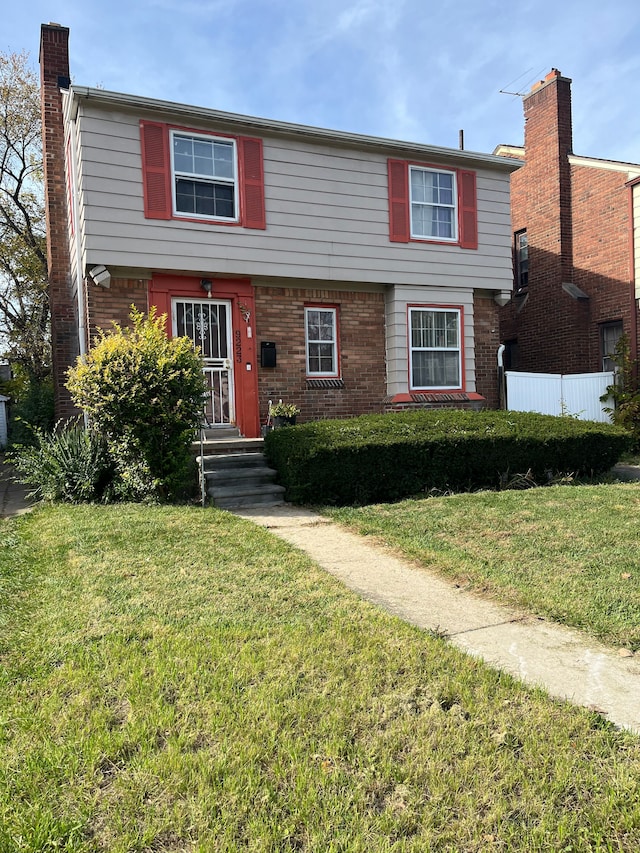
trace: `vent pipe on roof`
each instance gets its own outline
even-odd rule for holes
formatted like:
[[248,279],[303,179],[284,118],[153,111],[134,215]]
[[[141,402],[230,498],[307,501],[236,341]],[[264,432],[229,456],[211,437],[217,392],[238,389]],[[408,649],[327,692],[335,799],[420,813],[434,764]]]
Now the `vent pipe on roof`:
[[460,128],[459,133],[459,148],[460,150],[464,150],[464,130]]

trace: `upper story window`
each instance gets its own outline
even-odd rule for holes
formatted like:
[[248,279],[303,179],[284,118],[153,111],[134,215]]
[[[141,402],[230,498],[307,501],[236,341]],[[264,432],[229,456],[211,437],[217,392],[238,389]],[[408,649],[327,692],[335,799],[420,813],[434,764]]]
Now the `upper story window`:
[[420,307],[409,307],[409,349],[411,390],[443,389],[462,389],[461,309],[455,308]]
[[335,378],[339,376],[338,340],[337,319],[337,308],[325,306],[305,307],[306,368],[308,377],[315,378]]
[[455,172],[429,169],[411,166],[409,170],[410,174],[411,222],[411,236],[415,237],[451,241],[457,241],[457,197]]
[[515,266],[515,282],[516,292],[527,288],[528,284],[529,258],[528,239],[526,229],[515,233],[514,238]]
[[237,166],[236,145],[234,140],[187,134],[171,130],[171,145],[173,176],[173,198],[174,212],[179,215],[217,218],[237,221]]
[[209,134],[158,122],[140,121],[144,215],[146,219],[168,220],[176,218],[256,229],[266,229],[263,156],[263,144],[260,138],[222,136],[214,133]]
[[391,242],[429,241],[435,243],[453,243],[463,249],[478,249],[477,185],[475,172],[461,169],[448,169],[400,160],[388,159],[389,234]]

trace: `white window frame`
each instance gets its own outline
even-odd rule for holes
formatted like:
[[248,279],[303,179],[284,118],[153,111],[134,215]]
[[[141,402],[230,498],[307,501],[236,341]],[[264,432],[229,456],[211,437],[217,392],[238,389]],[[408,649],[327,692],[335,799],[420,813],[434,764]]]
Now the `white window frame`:
[[[409,194],[410,232],[413,239],[436,241],[436,242],[457,243],[459,238],[458,234],[459,230],[458,218],[459,214],[458,207],[458,199],[457,176],[455,170],[440,169],[433,167],[410,165],[408,178]],[[440,204],[418,201],[413,199],[412,176],[414,172],[445,174],[452,178],[452,204]],[[419,233],[414,226],[414,205],[422,207],[447,209],[452,211],[452,236],[448,237]]]
[[[528,238],[526,228],[516,232],[514,237],[515,245],[516,269],[516,292],[524,290],[528,288],[529,263],[529,253]],[[527,281],[522,281],[525,276]]]
[[[623,321],[611,321],[600,324],[600,345],[602,356],[602,371],[616,371],[616,365],[613,359],[617,345],[624,332]],[[610,342],[611,337],[615,337],[616,340],[611,349]],[[614,331],[614,335],[608,334]]]
[[[416,305],[408,307],[408,320],[407,333],[409,356],[409,386],[411,391],[438,391],[455,390],[460,391],[464,389],[463,368],[463,315],[461,307],[451,306]],[[457,314],[457,346],[453,347],[445,345],[437,346],[414,346],[412,338],[412,317],[414,313],[451,314]],[[413,380],[414,374],[414,355],[419,352],[457,352],[458,360],[458,383],[449,385],[415,385]]]
[[[170,136],[171,180],[173,214],[177,217],[229,223],[239,221],[239,192],[240,194],[238,163],[238,153],[237,144],[235,138],[203,134],[175,129],[170,129]],[[192,139],[199,139],[211,143],[220,142],[231,146],[233,153],[233,179],[177,170],[174,161],[174,141],[176,137]],[[178,177],[204,184],[224,185],[233,187],[234,203],[234,210],[233,217],[220,216],[177,210],[176,185]]]
[[[339,360],[338,337],[338,313],[336,307],[324,305],[312,305],[304,307],[306,375],[310,378],[339,378],[340,373]],[[331,340],[313,339],[309,337],[309,316],[313,312],[319,312],[331,314],[332,318],[333,336]],[[311,346],[321,344],[331,344],[333,371],[316,371],[311,369],[310,364],[310,350]]]

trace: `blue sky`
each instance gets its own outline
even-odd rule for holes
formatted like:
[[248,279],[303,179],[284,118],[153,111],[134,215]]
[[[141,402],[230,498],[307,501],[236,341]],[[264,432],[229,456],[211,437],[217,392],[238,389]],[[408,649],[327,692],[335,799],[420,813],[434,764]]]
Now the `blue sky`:
[[281,120],[457,148],[459,130],[464,128],[466,149],[490,153],[498,143],[523,143],[522,105],[519,96],[500,94],[501,89],[524,93],[553,67],[572,79],[574,152],[583,155],[640,163],[640,4],[635,0],[567,0],[543,3],[524,0],[512,5],[493,0],[177,0],[25,0],[6,4],[0,36],[0,50],[27,50],[37,64],[40,23],[54,21],[70,28],[71,75],[75,83]]

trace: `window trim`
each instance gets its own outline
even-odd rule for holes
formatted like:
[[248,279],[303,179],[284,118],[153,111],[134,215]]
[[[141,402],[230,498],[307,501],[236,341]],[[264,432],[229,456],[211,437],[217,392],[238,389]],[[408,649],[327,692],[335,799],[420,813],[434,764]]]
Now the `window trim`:
[[[464,307],[460,305],[413,303],[407,305],[407,342],[408,364],[408,387],[411,392],[446,393],[466,391],[464,344]],[[413,384],[413,355],[414,349],[411,338],[411,316],[413,311],[431,311],[440,313],[453,312],[458,313],[458,324],[459,346],[455,349],[458,353],[459,384],[455,385],[419,386]],[[419,351],[453,351],[453,348],[446,347],[444,348],[415,348]]]
[[[459,209],[460,205],[458,193],[458,185],[457,170],[419,164],[408,163],[408,180],[409,230],[411,240],[453,244],[458,244],[459,220]],[[414,202],[412,195],[412,174],[414,172],[445,174],[452,176],[452,193],[453,201],[452,205],[436,204],[425,202]],[[413,210],[414,204],[418,204],[428,207],[444,208],[453,210],[452,220],[453,236],[449,238],[438,236],[419,234],[415,232]]]
[[[455,245],[464,250],[475,250],[479,249],[478,228],[477,174],[474,170],[458,169],[437,164],[388,158],[387,163],[389,233],[389,242],[404,243],[427,243],[431,245]],[[456,209],[457,237],[456,241],[424,237],[411,236],[409,170],[412,166],[435,171],[451,172],[455,174],[457,187],[456,200]]]
[[[184,126],[144,120],[139,121],[141,153],[143,199],[143,215],[146,220],[176,220],[182,223],[193,222],[219,227],[238,227],[266,230],[264,159],[263,140],[259,138],[204,131]],[[170,148],[170,130],[175,130],[191,136],[201,134],[205,136],[234,140],[236,147],[237,169],[236,175],[237,189],[237,220],[175,214],[172,198],[173,169]]]
[[[304,308],[305,365],[306,377],[307,380],[319,379],[341,379],[341,357],[339,341],[340,337],[339,314],[339,305],[328,303],[305,303]],[[308,316],[309,312],[314,310],[327,311],[333,313],[334,337],[332,342],[333,348],[334,371],[330,372],[324,371],[311,371],[309,364],[309,344],[318,342],[309,340],[308,331]]]
[[610,329],[616,327],[620,329],[618,340],[625,334],[623,319],[618,319],[599,323],[599,338],[600,360],[602,372],[616,371],[616,366],[614,363],[610,366],[606,366],[605,363],[607,360],[611,361],[611,353],[605,353],[604,342],[604,334],[606,329]]
[[[523,228],[514,232],[514,289],[515,293],[521,293],[528,289],[529,267],[529,246],[528,242],[527,229]],[[522,270],[523,260],[521,256],[522,250],[518,243],[519,238],[523,235],[527,237],[526,250],[526,271],[527,281],[522,284],[522,278],[523,272]]]
[[[201,221],[208,221],[231,224],[237,224],[240,220],[240,183],[238,149],[238,144],[236,138],[223,134],[216,134],[199,131],[190,131],[176,127],[169,127],[169,136],[170,177],[171,185],[172,207],[172,216],[181,219]],[[177,135],[184,138],[201,139],[211,142],[218,141],[231,144],[233,152],[233,165],[234,175],[233,179],[217,179],[192,173],[181,172],[176,169],[174,158],[174,141]],[[226,217],[197,213],[178,211],[176,201],[176,180],[180,177],[206,184],[221,184],[234,187],[234,217]]]

